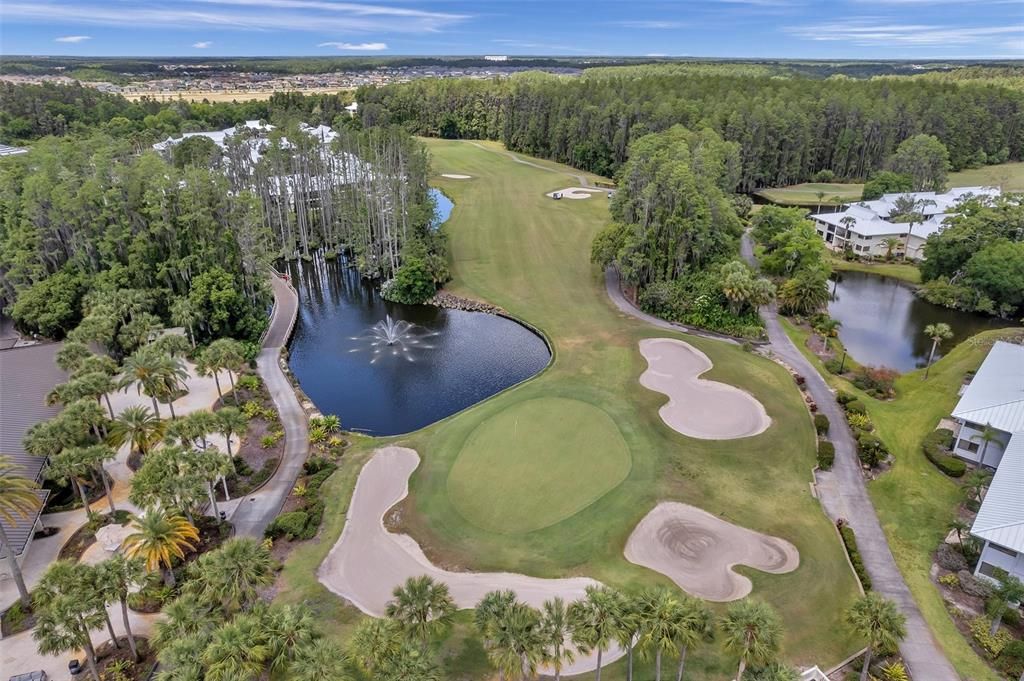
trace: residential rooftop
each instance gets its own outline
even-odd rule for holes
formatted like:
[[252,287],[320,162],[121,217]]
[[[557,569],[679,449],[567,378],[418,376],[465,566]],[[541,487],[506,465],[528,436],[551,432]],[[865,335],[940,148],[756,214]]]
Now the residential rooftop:
[[[1006,433],[1024,432],[1024,346],[997,340],[952,412],[953,417],[981,425],[989,425]],[[1018,498],[1024,508],[1024,493],[1018,491]]]
[[1019,433],[1010,439],[971,529],[972,534],[987,541],[1018,552],[1024,552],[1024,433]]
[[57,385],[67,380],[67,374],[56,365],[55,358],[62,344],[56,343],[47,343],[31,346],[0,350],[0,375],[2,379],[2,389],[0,393],[0,453],[8,456],[24,469],[23,476],[38,481],[45,462],[43,458],[30,455],[25,450],[22,443],[24,436],[33,425],[56,416],[61,411],[59,405],[46,405],[46,395]]

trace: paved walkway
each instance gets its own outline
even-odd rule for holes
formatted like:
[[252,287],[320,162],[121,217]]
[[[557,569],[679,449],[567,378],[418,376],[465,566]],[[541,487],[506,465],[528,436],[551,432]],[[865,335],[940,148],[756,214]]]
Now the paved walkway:
[[281,351],[290,336],[298,311],[298,295],[294,288],[283,279],[275,275],[271,279],[275,302],[274,312],[257,361],[257,368],[279,413],[285,434],[285,447],[282,461],[275,475],[257,492],[247,496],[238,503],[231,517],[237,536],[262,537],[264,530],[279,513],[288,495],[294,487],[308,454],[308,436],[307,419],[290,382],[281,367]]
[[[787,336],[773,305],[760,309],[771,344],[766,348],[806,379],[807,390],[818,405],[819,412],[827,416],[831,425],[829,435],[837,451],[832,471],[819,471],[817,475],[819,497],[827,514],[832,520],[845,519],[854,530],[860,551],[876,592],[894,601],[907,618],[907,636],[901,645],[900,650],[914,679],[921,681],[959,681],[959,677],[931,633],[896,564],[866,489],[854,441],[841,410],[825,380]],[[741,253],[746,260],[756,266],[749,235],[744,235]]]

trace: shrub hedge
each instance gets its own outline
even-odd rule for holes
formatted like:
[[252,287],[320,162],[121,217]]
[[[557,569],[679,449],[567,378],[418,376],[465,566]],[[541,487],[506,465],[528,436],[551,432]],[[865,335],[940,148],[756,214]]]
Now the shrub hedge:
[[856,538],[853,529],[848,525],[844,524],[838,527],[842,540],[854,569],[865,591],[871,590],[872,585],[870,577],[867,572],[857,545]]
[[833,443],[822,439],[818,444],[817,457],[818,466],[823,470],[830,470],[833,466],[835,455],[835,449]]
[[816,430],[819,435],[823,435],[828,433],[830,426],[829,418],[823,414],[819,413],[814,415],[814,423]]
[[859,400],[855,399],[844,404],[844,408],[848,414],[859,414],[863,415],[867,413],[866,406]]
[[922,450],[925,456],[941,471],[951,477],[958,478],[963,476],[967,469],[965,462],[945,452],[953,442],[953,432],[948,429],[937,429],[925,437],[922,443]]

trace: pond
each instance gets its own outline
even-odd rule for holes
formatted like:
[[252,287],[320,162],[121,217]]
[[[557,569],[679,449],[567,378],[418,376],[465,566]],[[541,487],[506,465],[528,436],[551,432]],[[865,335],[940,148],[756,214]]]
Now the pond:
[[[551,356],[543,338],[515,321],[491,314],[442,309],[425,305],[407,306],[382,300],[378,288],[364,279],[342,259],[289,262],[287,270],[299,294],[299,310],[289,349],[289,365],[302,388],[322,413],[337,414],[346,429],[378,435],[395,435],[419,429],[474,404],[543,370]],[[373,333],[370,329],[390,316],[398,328]],[[439,199],[439,214],[446,218],[452,206],[446,197],[447,211],[442,213]]]
[[432,188],[428,191],[435,202],[435,218],[433,225],[438,227],[448,220],[454,205],[452,201],[444,193],[437,189]]
[[912,286],[898,279],[862,272],[845,271],[836,273],[835,293],[828,307],[830,315],[841,322],[839,337],[852,357],[862,364],[887,367],[906,372],[925,365],[932,342],[923,333],[927,325],[942,322],[949,324],[955,336],[943,343],[936,352],[936,359],[962,341],[983,330],[1005,326],[1005,321],[934,305],[916,296]]

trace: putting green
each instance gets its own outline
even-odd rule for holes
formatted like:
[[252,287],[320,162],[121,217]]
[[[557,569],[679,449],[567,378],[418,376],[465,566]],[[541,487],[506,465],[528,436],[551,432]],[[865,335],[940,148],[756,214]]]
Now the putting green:
[[540,397],[519,402],[480,423],[467,438],[448,476],[448,494],[454,507],[469,522],[483,529],[504,534],[521,534],[547,527],[573,515],[590,505],[627,478],[632,464],[628,447],[615,423],[604,411],[586,402],[558,397]]

